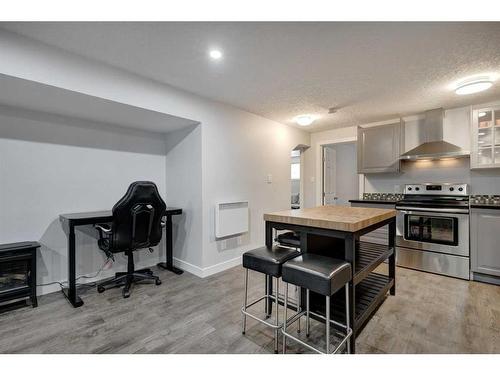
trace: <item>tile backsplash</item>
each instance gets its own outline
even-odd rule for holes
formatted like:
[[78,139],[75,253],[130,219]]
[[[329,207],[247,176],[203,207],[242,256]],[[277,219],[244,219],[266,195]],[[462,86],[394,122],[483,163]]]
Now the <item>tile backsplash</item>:
[[471,194],[500,194],[500,169],[483,170],[477,171],[478,170],[470,171],[469,158],[462,158],[434,161],[422,161],[410,162],[406,161],[402,163],[401,173],[395,174],[379,174],[365,175],[365,192],[369,193],[384,192],[402,193],[405,184],[430,182],[441,183],[447,182],[456,183],[468,183],[471,188]]

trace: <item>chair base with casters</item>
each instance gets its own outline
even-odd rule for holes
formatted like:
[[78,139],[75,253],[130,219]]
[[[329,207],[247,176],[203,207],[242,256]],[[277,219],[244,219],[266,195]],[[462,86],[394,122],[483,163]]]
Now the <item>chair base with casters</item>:
[[134,270],[133,252],[128,252],[127,272],[117,272],[114,278],[105,281],[97,285],[97,291],[102,294],[105,290],[123,286],[122,292],[123,298],[128,298],[130,295],[130,290],[133,284],[141,281],[148,280],[154,281],[156,285],[161,285],[161,281],[158,276],[154,275],[151,269]]
[[[279,280],[281,276],[282,264],[289,260],[301,254],[293,249],[277,246],[270,249],[264,247],[249,251],[243,254],[243,266],[245,269],[245,282],[244,301],[241,310],[243,316],[242,327],[242,333],[246,334],[246,318],[249,317],[273,329],[275,333],[274,342],[274,351],[278,354],[278,336],[282,326],[279,320],[279,302],[284,302],[279,295]],[[266,283],[274,277],[276,284],[276,292],[273,294],[265,294],[256,300],[248,303],[248,280],[249,270],[253,270],[264,274],[266,278]],[[248,308],[263,300],[265,301],[265,318],[263,319],[247,311]],[[265,321],[271,317],[268,310],[268,300],[275,301],[275,318],[274,322]]]
[[[282,326],[283,342],[283,353],[286,353],[286,339],[289,338],[309,349],[320,354],[333,354],[338,352],[345,344],[347,353],[350,354],[350,344],[349,340],[352,335],[352,330],[349,318],[349,282],[351,279],[351,268],[350,264],[342,260],[311,254],[304,254],[300,256],[289,261],[283,266],[282,277],[285,283],[285,298],[284,305],[286,306],[288,302],[288,287],[290,283],[306,289],[306,307],[305,311],[299,311],[290,318],[287,317],[287,308],[284,312],[284,318]],[[310,315],[316,316],[325,322],[325,339],[326,343],[324,351],[315,347],[286,331],[288,327],[305,315],[306,317],[306,337],[310,336]],[[343,287],[345,288],[345,310],[346,322],[343,324],[332,319],[330,300],[332,295]],[[325,316],[310,311],[309,300],[310,290],[321,295],[325,296]],[[340,327],[344,334],[340,343],[330,350],[330,324]]]

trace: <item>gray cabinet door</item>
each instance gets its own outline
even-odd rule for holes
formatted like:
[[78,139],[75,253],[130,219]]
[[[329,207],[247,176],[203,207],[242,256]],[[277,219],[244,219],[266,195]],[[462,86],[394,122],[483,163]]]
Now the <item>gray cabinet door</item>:
[[358,155],[357,161],[358,169],[358,173],[376,173],[399,172],[400,166],[399,158],[402,150],[402,125],[399,121],[398,123],[364,128],[358,126],[358,135],[357,139],[358,145],[357,149]]
[[500,210],[490,209],[473,209],[471,211],[471,269],[474,272],[496,276],[500,276]]

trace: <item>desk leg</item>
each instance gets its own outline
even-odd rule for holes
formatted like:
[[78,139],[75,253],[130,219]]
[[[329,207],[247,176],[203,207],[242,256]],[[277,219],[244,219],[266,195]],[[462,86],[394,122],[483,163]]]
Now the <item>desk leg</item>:
[[[265,227],[265,243],[267,248],[272,248],[273,244],[273,227],[271,223],[267,221],[266,220]],[[271,295],[273,290],[273,282],[272,277],[267,278],[269,277],[266,276],[266,280],[265,287],[266,294]],[[270,317],[272,313],[272,299],[268,298],[266,302],[267,303],[266,308],[267,317]],[[266,281],[269,280],[268,282]]]
[[166,219],[166,241],[165,239],[166,247],[166,262],[162,262],[157,264],[157,266],[170,271],[174,273],[179,275],[183,273],[184,271],[178,268],[173,266],[173,243],[172,226],[173,228],[172,220],[172,216],[167,214]]
[[393,286],[390,290],[390,295],[395,295],[396,293],[396,259],[395,261],[396,253],[395,243],[396,229],[396,221],[394,218],[389,224],[389,237],[388,241],[389,247],[393,247],[393,254],[389,258],[389,277],[394,280]]
[[68,242],[68,288],[63,289],[63,293],[69,301],[75,308],[79,307],[83,305],[83,301],[79,298],[77,294],[76,279],[76,257],[75,230],[74,226],[71,224],[69,225]]
[[[357,334],[356,329],[357,329],[355,319],[355,288],[352,278],[349,283],[349,288],[348,292],[349,296],[349,321],[353,332],[350,338],[350,346],[351,354],[355,354],[355,339]],[[352,271],[352,277],[354,276],[355,261],[356,251],[356,243],[355,236],[351,235],[345,238],[345,260],[351,263]]]

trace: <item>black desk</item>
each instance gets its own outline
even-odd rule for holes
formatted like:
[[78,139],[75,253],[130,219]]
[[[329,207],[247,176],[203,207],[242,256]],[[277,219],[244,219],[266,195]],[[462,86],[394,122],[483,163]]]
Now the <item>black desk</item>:
[[[78,297],[76,285],[76,256],[75,233],[75,227],[80,226],[91,225],[99,223],[107,223],[112,221],[112,211],[96,211],[94,212],[73,213],[60,215],[60,220],[68,236],[68,288],[64,288],[63,292],[66,297],[74,307],[79,307],[83,305],[83,301]],[[158,266],[181,275],[183,271],[173,266],[173,249],[172,226],[172,216],[182,214],[182,209],[178,208],[168,207],[165,212],[166,220],[166,262],[159,263]]]

